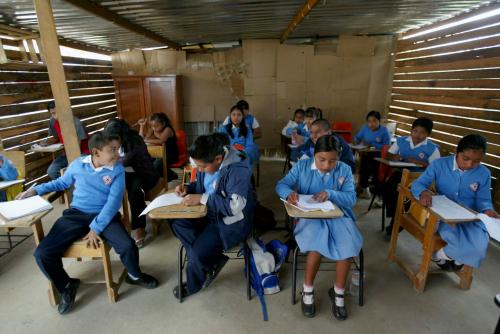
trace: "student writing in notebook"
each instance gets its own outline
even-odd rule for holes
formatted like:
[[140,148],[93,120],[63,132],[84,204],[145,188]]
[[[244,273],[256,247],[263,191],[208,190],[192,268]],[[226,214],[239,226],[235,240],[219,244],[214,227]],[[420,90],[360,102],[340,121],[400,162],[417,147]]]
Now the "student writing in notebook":
[[73,306],[80,281],[69,277],[63,267],[62,257],[66,249],[74,242],[82,238],[87,242],[87,247],[96,248],[105,240],[117,253],[128,272],[126,280],[129,284],[138,285],[148,289],[155,288],[159,282],[151,276],[142,272],[139,266],[139,253],[134,241],[126,230],[121,221],[119,210],[123,199],[125,188],[124,168],[118,162],[120,144],[119,137],[107,136],[102,132],[96,132],[89,140],[90,155],[78,158],[71,163],[64,175],[53,181],[39,185],[19,195],[20,198],[43,194],[54,191],[64,191],[74,185],[73,198],[69,209],[64,210],[63,215],[54,224],[46,237],[40,242],[34,254],[37,263],[41,271],[54,285],[60,295],[59,314],[67,314]]
[[351,263],[351,258],[359,255],[363,241],[361,234],[355,222],[355,217],[352,209],[357,201],[351,168],[339,160],[340,152],[340,147],[338,139],[330,134],[317,139],[314,150],[314,159],[300,160],[276,186],[276,191],[279,196],[292,204],[297,206],[298,194],[312,195],[315,200],[319,202],[330,200],[343,211],[344,216],[339,218],[325,219],[300,219],[294,230],[295,239],[301,251],[307,253],[307,258],[302,296],[302,314],[307,317],[314,317],[316,312],[314,294],[314,281],[319,268],[322,256],[336,261],[336,274],[333,286],[328,292],[332,302],[332,312],[334,317],[339,320],[344,320],[348,317],[345,305],[345,286]]
[[[433,161],[418,179],[413,182],[411,189],[413,195],[425,206],[432,206],[432,193],[428,189],[434,182],[437,193],[445,196],[463,206],[497,219],[498,214],[494,211],[491,196],[491,175],[489,169],[480,163],[486,152],[486,141],[481,135],[471,134],[464,137],[459,141],[455,155],[445,157]],[[448,244],[436,252],[433,257],[433,261],[443,269],[451,271],[459,270],[465,264],[478,269],[485,257],[489,239],[485,225],[480,221],[461,224],[449,224],[440,222],[437,233]]]

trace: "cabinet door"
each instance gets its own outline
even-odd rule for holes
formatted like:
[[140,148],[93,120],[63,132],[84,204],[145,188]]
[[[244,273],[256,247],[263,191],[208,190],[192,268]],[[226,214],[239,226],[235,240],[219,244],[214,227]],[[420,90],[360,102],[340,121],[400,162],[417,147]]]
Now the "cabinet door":
[[165,113],[169,118],[175,130],[183,129],[183,121],[182,114],[180,111],[180,101],[179,99],[180,89],[176,75],[169,77],[148,77],[144,79],[145,104],[146,110],[146,114],[159,113]]
[[146,116],[144,105],[144,96],[143,77],[114,77],[115,92],[117,101],[117,108],[118,116],[128,122],[131,126],[137,123],[138,120]]

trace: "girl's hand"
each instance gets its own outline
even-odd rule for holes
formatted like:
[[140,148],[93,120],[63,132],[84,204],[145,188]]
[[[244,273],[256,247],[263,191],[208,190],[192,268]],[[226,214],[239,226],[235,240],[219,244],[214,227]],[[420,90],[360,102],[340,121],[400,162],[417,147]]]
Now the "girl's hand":
[[298,201],[298,194],[296,192],[292,192],[288,197],[287,200],[288,202],[294,205],[297,205]]
[[313,195],[312,199],[318,202],[326,202],[324,201],[328,200],[329,195],[328,194],[326,191],[322,191]]
[[397,161],[401,161],[403,160],[401,156],[398,154],[394,154],[392,158],[394,158],[391,160]]
[[493,210],[487,210],[483,212],[483,213],[492,218],[499,218],[499,217],[498,213]]
[[183,198],[182,203],[183,204],[187,206],[193,206],[198,205],[200,204],[202,195],[198,194],[190,194],[188,195],[187,195]]
[[432,193],[429,191],[427,190],[421,193],[419,201],[421,205],[425,206],[423,207],[428,207],[432,206]]
[[181,190],[181,186],[179,185],[178,184],[175,188],[175,192],[177,196],[182,197],[186,196],[187,194],[187,192]]

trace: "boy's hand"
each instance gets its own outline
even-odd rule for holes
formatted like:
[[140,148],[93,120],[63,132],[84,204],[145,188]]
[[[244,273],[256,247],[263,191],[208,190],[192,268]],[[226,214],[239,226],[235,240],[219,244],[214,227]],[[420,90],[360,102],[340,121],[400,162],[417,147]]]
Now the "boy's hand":
[[498,213],[493,210],[487,210],[483,212],[483,213],[492,218],[499,218],[499,217]]
[[19,193],[15,198],[15,200],[19,200],[31,197],[37,195],[37,191],[36,193],[35,189],[30,189],[24,192]]
[[187,195],[183,198],[182,203],[183,204],[187,206],[193,206],[198,205],[200,204],[202,195],[198,194],[190,194],[188,195]]
[[175,188],[175,194],[180,197],[183,197],[187,195],[187,192],[181,190],[181,186],[179,185],[178,184]]
[[328,198],[329,196],[327,192],[326,191],[322,191],[313,195],[312,199],[318,202],[325,202]]
[[432,206],[432,193],[429,191],[427,190],[421,193],[419,201],[421,205],[425,206],[423,207],[428,207]]
[[398,154],[396,154],[392,156],[392,160],[397,161],[401,161],[403,160],[402,157]]
[[139,119],[137,123],[141,126],[144,126],[146,123],[146,118],[141,118],[143,119]]
[[410,157],[406,160],[409,162],[414,163],[420,166],[424,166],[422,167],[428,166],[426,165],[428,164],[423,161]]
[[92,230],[90,230],[90,232],[82,239],[87,242],[86,243],[87,248],[93,247],[91,248],[95,249],[99,248],[99,243],[102,243],[103,241],[99,236],[97,233]]
[[294,205],[297,205],[298,199],[298,194],[296,192],[292,192],[288,197],[287,200],[288,202]]

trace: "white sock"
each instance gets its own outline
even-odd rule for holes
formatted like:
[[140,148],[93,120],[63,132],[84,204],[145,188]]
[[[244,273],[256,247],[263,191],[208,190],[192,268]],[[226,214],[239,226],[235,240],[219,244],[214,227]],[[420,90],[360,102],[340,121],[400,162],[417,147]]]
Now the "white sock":
[[[304,305],[305,304],[313,304],[314,302],[314,296],[312,295],[305,295],[304,293],[303,298]],[[312,292],[314,291],[314,287],[313,286],[309,286],[305,284],[303,284],[303,291],[306,292]]]
[[434,261],[440,264],[444,264],[448,259],[448,261],[452,260],[452,259],[448,257],[444,251],[444,248],[440,248],[434,255]]
[[133,281],[140,279],[134,276],[129,273],[128,272],[128,276],[133,280],[135,280]]
[[[344,298],[335,297],[335,305],[339,307],[344,307]],[[345,289],[343,289],[339,288],[334,285],[334,290],[336,294],[340,295],[344,295]]]

